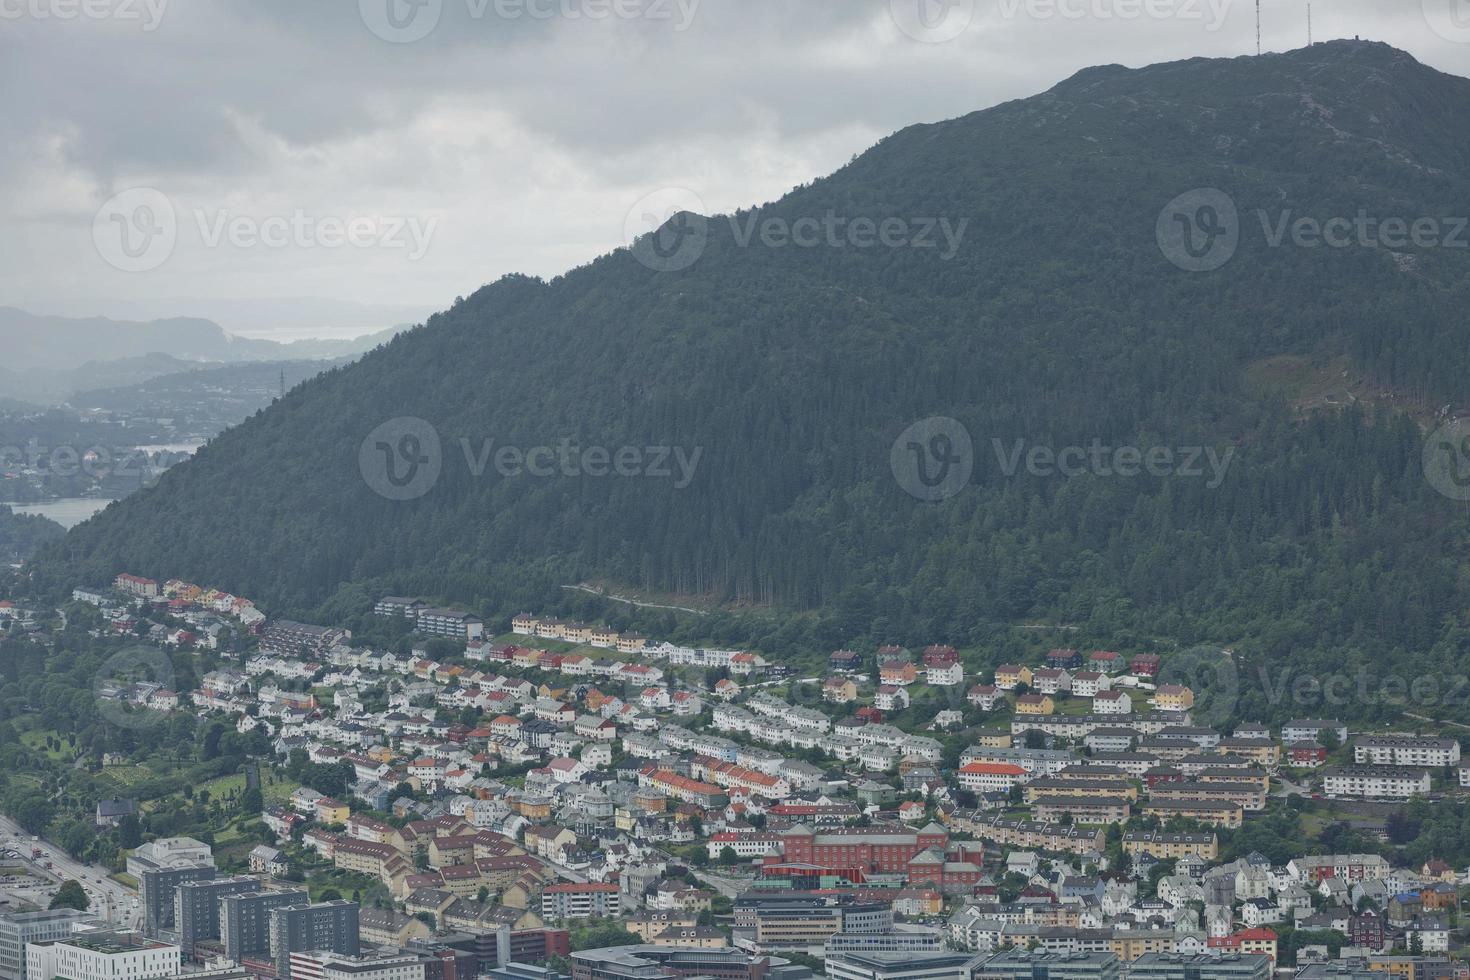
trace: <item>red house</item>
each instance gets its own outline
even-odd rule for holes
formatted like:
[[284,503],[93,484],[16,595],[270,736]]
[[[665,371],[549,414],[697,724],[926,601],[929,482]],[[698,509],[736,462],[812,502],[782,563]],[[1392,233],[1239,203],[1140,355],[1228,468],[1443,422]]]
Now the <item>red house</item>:
[[1156,654],[1140,654],[1133,657],[1130,663],[1130,672],[1135,675],[1152,677],[1157,675],[1161,666],[1161,657]]
[[1297,767],[1314,768],[1325,764],[1327,757],[1327,752],[1324,746],[1312,741],[1291,743],[1286,749],[1290,764]]

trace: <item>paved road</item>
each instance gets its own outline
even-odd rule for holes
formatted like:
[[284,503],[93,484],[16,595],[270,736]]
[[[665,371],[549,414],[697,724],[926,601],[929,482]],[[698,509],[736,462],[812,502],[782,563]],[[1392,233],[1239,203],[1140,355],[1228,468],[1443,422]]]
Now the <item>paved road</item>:
[[28,856],[32,846],[41,848],[40,861],[51,860],[53,872],[61,878],[79,880],[91,900],[91,912],[113,923],[130,928],[138,923],[141,914],[136,892],[109,878],[107,868],[84,864],[73,859],[59,847],[44,840],[32,842],[31,835],[8,817],[0,816],[0,839],[16,841],[16,849]]

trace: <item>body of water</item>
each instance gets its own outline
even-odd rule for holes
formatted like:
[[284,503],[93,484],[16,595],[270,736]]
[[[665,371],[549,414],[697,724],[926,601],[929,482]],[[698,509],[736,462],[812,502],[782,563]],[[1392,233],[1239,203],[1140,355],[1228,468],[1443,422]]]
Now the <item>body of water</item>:
[[66,498],[34,504],[10,504],[11,509],[17,513],[43,516],[56,522],[68,529],[84,521],[104,509],[112,501],[98,498]]

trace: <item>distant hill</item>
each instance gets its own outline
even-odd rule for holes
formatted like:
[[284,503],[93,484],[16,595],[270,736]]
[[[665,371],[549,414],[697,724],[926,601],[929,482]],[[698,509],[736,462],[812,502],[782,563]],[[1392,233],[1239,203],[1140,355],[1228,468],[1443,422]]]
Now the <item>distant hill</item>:
[[212,321],[194,318],[147,321],[120,321],[103,318],[72,318],[38,315],[10,307],[0,307],[0,349],[6,353],[0,361],[0,396],[40,404],[57,404],[79,390],[128,385],[200,366],[247,362],[345,358],[369,350],[409,327],[405,324],[351,340],[302,340],[285,343],[232,336]]
[[[701,255],[684,269],[656,272],[647,240],[549,282],[508,276],[350,365],[321,374],[142,491],[73,531],[37,573],[57,590],[123,571],[193,578],[252,596],[278,615],[358,609],[376,591],[437,596],[499,616],[554,594],[556,583],[596,580],[725,604],[804,614],[754,641],[777,653],[877,641],[991,643],[1007,623],[1077,623],[1080,637],[1131,648],[1210,641],[1233,645],[1242,661],[1330,670],[1390,664],[1403,673],[1470,670],[1466,508],[1436,493],[1420,475],[1421,423],[1442,407],[1470,405],[1467,250],[1423,245],[1320,247],[1270,239],[1282,216],[1456,216],[1470,198],[1470,81],[1442,74],[1383,44],[1336,41],[1283,55],[1085,70],[1042,95],[892,135],[836,173],[758,209],[710,219]],[[488,438],[494,446],[677,447],[701,454],[693,479],[473,474]],[[1056,474],[1006,464],[1019,440],[1022,449],[1104,445],[1234,454],[1221,476]],[[966,224],[954,247],[784,246],[745,236],[752,223],[820,226],[831,216],[917,230],[928,218]],[[1170,235],[1180,219],[1217,232],[1217,212],[1165,205],[1201,187],[1221,190],[1240,215],[1234,258],[1212,271],[1185,271],[1194,256]],[[393,500],[369,486],[377,457],[427,465],[426,443],[370,433],[395,416],[426,420],[440,440],[438,478],[416,500]],[[931,415],[957,419],[971,436],[970,472],[941,503],[902,474],[911,452],[937,467],[961,447],[908,428]],[[1287,356],[1306,369],[1333,363],[1354,400],[1310,414],[1262,363]],[[684,214],[658,240],[667,246],[700,220]]]
[[0,504],[0,562],[29,558],[44,543],[61,540],[65,532],[61,525],[44,517],[15,514],[8,505]]

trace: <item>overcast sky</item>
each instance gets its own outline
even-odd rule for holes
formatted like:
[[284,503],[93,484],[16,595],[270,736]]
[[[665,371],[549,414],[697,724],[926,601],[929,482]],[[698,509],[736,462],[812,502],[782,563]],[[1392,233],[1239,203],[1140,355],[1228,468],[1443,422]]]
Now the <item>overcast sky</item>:
[[[237,332],[288,335],[357,333],[419,318],[509,271],[553,276],[622,244],[660,188],[687,188],[711,213],[774,199],[795,185],[830,172],[889,132],[1040,92],[1084,66],[1247,54],[1254,50],[1254,0],[743,0],[0,0],[0,303],[50,313],[136,317],[202,314]],[[1442,70],[1470,76],[1470,0],[1318,0],[1313,7],[1316,39],[1356,35],[1393,43]],[[1306,41],[1306,0],[1264,0],[1266,49],[1300,48]]]

